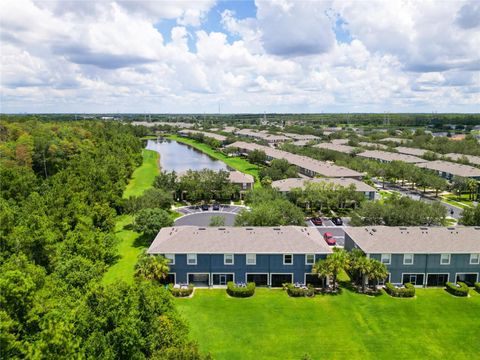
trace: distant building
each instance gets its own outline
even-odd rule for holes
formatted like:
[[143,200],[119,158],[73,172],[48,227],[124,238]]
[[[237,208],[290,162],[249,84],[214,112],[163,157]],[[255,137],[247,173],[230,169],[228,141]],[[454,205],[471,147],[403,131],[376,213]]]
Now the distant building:
[[193,130],[184,130],[186,129],[178,131],[179,135],[187,137],[189,137],[195,134],[201,134],[205,137],[211,138],[217,140],[222,143],[224,143],[227,139],[227,137],[219,134],[208,132]]
[[357,156],[382,162],[387,163],[394,161],[402,161],[406,163],[411,163],[413,164],[418,163],[425,162],[425,160],[415,156],[409,155],[390,152],[377,150],[368,150],[357,154]]
[[448,153],[443,156],[454,161],[457,161],[465,159],[470,163],[476,165],[480,165],[480,156],[467,155],[463,154],[452,153]]
[[253,188],[254,181],[254,177],[252,175],[243,173],[239,171],[230,171],[229,176],[229,178],[230,182],[239,186],[242,192],[245,191],[249,190]]
[[310,179],[300,178],[289,178],[272,182],[272,187],[278,190],[283,193],[287,193],[296,188],[304,188],[307,183],[321,183],[325,182],[334,184],[339,186],[348,187],[351,185],[355,186],[357,192],[361,192],[366,198],[370,200],[374,200],[377,190],[369,185],[359,180],[351,178],[314,178]]
[[341,144],[329,143],[322,143],[314,145],[315,148],[318,148],[333,151],[347,154],[351,154],[356,151],[356,148],[351,146]]
[[472,166],[454,163],[440,160],[425,162],[415,164],[416,166],[432,170],[438,173],[442,177],[448,180],[452,180],[454,176],[457,176],[479,180],[480,180],[480,169]]

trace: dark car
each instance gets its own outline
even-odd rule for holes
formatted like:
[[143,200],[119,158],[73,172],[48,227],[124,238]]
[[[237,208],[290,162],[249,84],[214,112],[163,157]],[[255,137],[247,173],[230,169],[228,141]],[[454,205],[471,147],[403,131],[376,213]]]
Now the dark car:
[[209,205],[207,204],[205,204],[201,206],[202,211],[208,211],[209,209]]
[[324,239],[327,243],[328,245],[332,246],[336,245],[336,241],[333,237],[333,236],[330,232],[326,232],[325,234],[324,232]]
[[343,224],[343,220],[339,217],[332,217],[331,220],[334,224],[338,226],[342,226]]
[[315,217],[310,219],[312,223],[316,226],[321,226],[323,223],[321,218],[319,217]]
[[220,205],[218,204],[213,204],[212,208],[214,211],[218,211],[220,209]]

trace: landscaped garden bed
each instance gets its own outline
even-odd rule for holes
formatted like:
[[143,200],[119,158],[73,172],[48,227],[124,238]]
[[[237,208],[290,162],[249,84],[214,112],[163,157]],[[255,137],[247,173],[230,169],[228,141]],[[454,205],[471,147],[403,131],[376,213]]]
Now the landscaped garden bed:
[[393,297],[404,297],[402,298],[410,297],[414,297],[415,295],[415,288],[411,283],[401,284],[393,284],[389,282],[385,284],[385,291],[390,295]]
[[477,282],[473,285],[475,286],[475,290],[480,293],[480,282]]
[[282,285],[285,291],[286,290],[287,294],[292,297],[313,297],[315,294],[315,289],[312,285],[296,284],[290,283],[286,283]]
[[194,286],[191,284],[169,284],[168,287],[169,290],[174,297],[187,297],[191,296],[194,290]]
[[227,285],[227,294],[233,297],[238,297],[242,298],[249,297],[253,296],[255,292],[255,284],[254,282],[244,283],[240,283],[228,282]]
[[451,283],[453,282],[448,282],[447,281],[446,286],[447,291],[453,295],[458,296],[464,297],[468,296],[469,292],[469,289],[467,285],[463,282]]

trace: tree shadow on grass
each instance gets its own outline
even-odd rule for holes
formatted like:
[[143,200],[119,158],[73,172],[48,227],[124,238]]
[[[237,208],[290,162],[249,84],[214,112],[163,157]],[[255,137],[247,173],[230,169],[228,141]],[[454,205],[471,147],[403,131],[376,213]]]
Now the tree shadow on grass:
[[143,234],[141,235],[140,235],[135,239],[133,243],[133,247],[138,248],[142,248],[149,247],[152,242],[154,239],[155,238],[150,236]]

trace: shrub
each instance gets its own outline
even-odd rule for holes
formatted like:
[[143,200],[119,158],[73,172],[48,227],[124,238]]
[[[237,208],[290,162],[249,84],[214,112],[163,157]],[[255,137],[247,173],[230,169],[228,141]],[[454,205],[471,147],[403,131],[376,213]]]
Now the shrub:
[[250,282],[245,285],[247,286],[238,286],[233,282],[231,281],[227,283],[227,294],[233,297],[242,297],[240,298],[250,297],[254,295],[255,291],[255,284],[254,282]]
[[287,284],[283,284],[283,288],[286,289],[288,295],[292,297],[304,297],[306,296],[311,297],[315,295],[315,289],[312,285],[308,284],[307,288],[299,287],[295,287],[294,284],[290,283],[285,283]]
[[447,282],[446,284],[446,288],[448,292],[456,296],[460,296],[464,297],[468,296],[469,290],[468,286],[463,282],[457,282],[456,284],[451,282]]
[[480,282],[477,282],[473,285],[475,286],[475,290],[480,293]]
[[188,287],[174,288],[174,286],[173,284],[169,284],[168,287],[169,290],[173,296],[178,297],[186,297],[190,296],[193,292],[194,286],[191,284],[188,285]]
[[396,286],[389,282],[385,284],[385,289],[388,294],[394,297],[414,297],[415,295],[415,288],[411,283],[407,283],[403,285],[405,286],[401,288],[394,287]]

